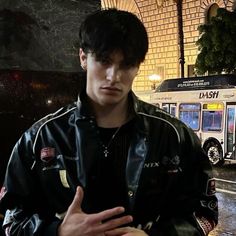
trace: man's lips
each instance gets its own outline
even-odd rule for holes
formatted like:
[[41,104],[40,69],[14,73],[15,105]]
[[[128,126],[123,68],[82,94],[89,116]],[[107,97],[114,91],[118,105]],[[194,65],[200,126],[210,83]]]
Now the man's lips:
[[109,91],[114,92],[112,91],[117,92],[121,91],[122,90],[116,87],[105,86],[100,88],[105,91]]

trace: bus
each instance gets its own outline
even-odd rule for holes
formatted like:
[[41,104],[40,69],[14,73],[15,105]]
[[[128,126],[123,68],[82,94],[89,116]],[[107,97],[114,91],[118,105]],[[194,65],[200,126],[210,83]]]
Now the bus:
[[225,160],[236,160],[236,79],[236,75],[216,75],[212,76],[196,77],[191,78],[171,79],[164,80],[156,90],[156,91],[150,94],[150,102],[158,106],[167,112],[183,121],[187,125],[193,129],[200,139],[204,150],[206,151],[208,157],[213,165],[222,165]]

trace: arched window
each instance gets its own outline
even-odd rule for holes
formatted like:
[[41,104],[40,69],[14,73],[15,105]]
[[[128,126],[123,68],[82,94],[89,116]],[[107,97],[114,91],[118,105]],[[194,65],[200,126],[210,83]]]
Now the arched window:
[[114,7],[121,10],[125,10],[131,12],[135,14],[142,20],[142,18],[141,13],[135,0],[129,0],[131,1],[123,0],[101,0],[101,4],[102,8],[109,8]]
[[209,23],[212,17],[216,16],[217,15],[217,11],[219,7],[218,4],[214,3],[209,7],[209,8],[206,15],[206,23]]

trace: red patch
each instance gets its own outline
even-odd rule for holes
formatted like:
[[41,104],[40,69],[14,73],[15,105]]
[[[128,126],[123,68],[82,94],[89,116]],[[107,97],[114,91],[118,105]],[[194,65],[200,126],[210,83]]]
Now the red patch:
[[47,162],[51,161],[55,156],[55,149],[50,147],[46,147],[42,149],[41,150],[40,157],[42,161]]
[[217,192],[216,191],[215,179],[209,179],[207,185],[206,194],[209,196],[213,195]]
[[0,193],[0,200],[3,198],[6,192],[6,188],[4,187],[2,187]]

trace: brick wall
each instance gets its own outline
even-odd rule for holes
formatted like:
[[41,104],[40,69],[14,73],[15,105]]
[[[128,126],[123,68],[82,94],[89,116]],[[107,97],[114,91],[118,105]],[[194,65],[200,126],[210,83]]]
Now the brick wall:
[[[160,6],[162,1],[154,0],[119,0],[114,2],[118,5],[115,7],[125,9],[125,5],[124,2],[126,2],[127,10],[134,11],[136,6],[135,14],[137,12],[147,29],[150,43],[149,50],[145,62],[141,65],[139,73],[134,83],[133,89],[136,91],[143,91],[150,90],[152,83],[149,79],[150,75],[159,73],[163,78],[161,79],[180,77],[177,26],[177,14],[176,5],[173,0],[165,0],[162,6]],[[206,12],[213,3],[217,3],[221,7],[225,7],[229,10],[232,10],[232,6],[235,4],[236,0],[191,0],[183,0],[183,25],[184,39],[185,61],[185,76],[188,75],[188,65],[194,65],[198,52],[195,44],[199,37],[198,26],[205,22]],[[104,2],[112,2],[107,0],[101,0]],[[131,2],[133,2],[133,6],[131,10]]]

